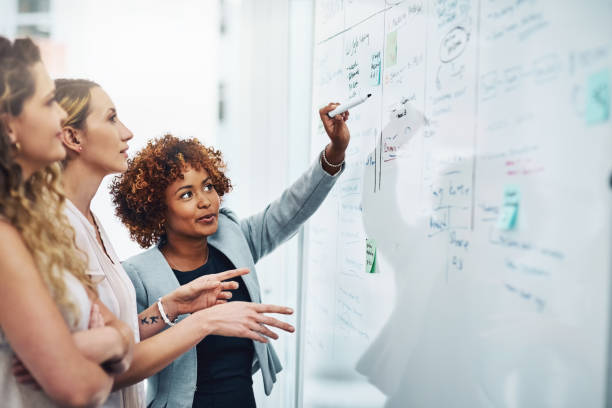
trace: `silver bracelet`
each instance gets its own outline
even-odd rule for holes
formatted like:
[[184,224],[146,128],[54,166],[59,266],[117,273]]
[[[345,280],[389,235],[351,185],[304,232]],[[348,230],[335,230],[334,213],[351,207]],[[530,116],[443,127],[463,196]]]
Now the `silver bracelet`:
[[170,321],[165,312],[161,301],[163,299],[160,297],[157,302],[158,309],[161,316],[163,320],[166,324],[170,326],[174,326],[176,324],[171,321]]
[[342,162],[338,164],[331,164],[327,159],[325,154],[326,146],[322,151],[321,157],[324,163],[330,167],[336,169],[342,167],[342,166],[345,162],[343,159]]

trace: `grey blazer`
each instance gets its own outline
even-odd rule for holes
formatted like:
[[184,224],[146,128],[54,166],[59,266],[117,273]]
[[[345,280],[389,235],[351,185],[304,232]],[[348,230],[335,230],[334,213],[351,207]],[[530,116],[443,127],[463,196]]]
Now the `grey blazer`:
[[[327,195],[344,169],[332,177],[322,169],[320,161],[316,161],[296,182],[283,192],[280,198],[270,204],[261,212],[248,218],[240,220],[232,211],[225,208],[220,209],[217,232],[208,238],[208,242],[226,255],[236,268],[245,267],[250,269],[250,273],[242,277],[253,302],[261,303],[260,290],[255,265],[260,259],[295,234],[303,223],[316,211]],[[197,374],[197,361],[195,346],[148,380],[147,405],[153,407],[191,407],[196,386]],[[178,288],[179,284],[173,272],[158,248],[154,246],[146,251],[123,262],[124,267],[135,287],[139,314],[161,297]],[[275,351],[270,343],[265,344],[254,341],[254,349],[253,374],[261,367],[265,391],[269,395],[276,380],[276,375],[282,368]]]

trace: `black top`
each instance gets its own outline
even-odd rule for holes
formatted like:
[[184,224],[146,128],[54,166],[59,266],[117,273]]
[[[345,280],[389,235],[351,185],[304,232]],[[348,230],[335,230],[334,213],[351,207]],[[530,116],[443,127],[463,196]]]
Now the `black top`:
[[[231,391],[247,386],[252,386],[252,366],[254,351],[253,344],[250,339],[209,335],[196,346],[197,356],[197,392],[211,393]],[[181,286],[201,276],[217,273],[236,268],[231,261],[221,252],[208,244],[209,252],[207,263],[192,271],[184,272],[172,269]],[[230,279],[239,283],[239,288],[232,291],[232,297],[230,301],[245,301],[250,302],[251,298],[241,277]]]

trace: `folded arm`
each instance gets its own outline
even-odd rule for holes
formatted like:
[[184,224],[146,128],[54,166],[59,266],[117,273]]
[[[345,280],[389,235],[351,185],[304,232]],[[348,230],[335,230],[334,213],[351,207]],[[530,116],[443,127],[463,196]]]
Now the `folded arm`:
[[112,378],[97,364],[89,360],[79,351],[69,330],[61,314],[36,268],[34,261],[19,233],[14,227],[4,221],[0,221],[0,269],[0,279],[3,283],[0,287],[0,324],[5,335],[13,350],[46,394],[54,401],[64,406],[84,406],[100,404],[105,400],[112,387]]

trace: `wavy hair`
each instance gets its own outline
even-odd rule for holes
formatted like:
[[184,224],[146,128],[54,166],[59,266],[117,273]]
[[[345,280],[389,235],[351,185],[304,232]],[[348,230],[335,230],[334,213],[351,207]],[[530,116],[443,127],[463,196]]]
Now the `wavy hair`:
[[[87,273],[86,258],[83,253],[77,251],[75,244],[75,234],[62,210],[65,199],[61,185],[61,168],[59,163],[54,163],[36,172],[28,179],[24,181],[20,165],[15,160],[16,150],[11,143],[4,122],[0,120],[0,215],[19,231],[25,244],[32,256],[39,272],[59,307],[69,310],[73,325],[79,320],[78,309],[68,294],[65,280],[65,273],[70,273],[86,287],[96,293],[95,285]],[[31,69],[34,64],[41,61],[38,47],[29,39],[18,39],[12,42],[0,35],[0,116],[19,116],[23,109],[24,104],[35,92],[35,81]]]

